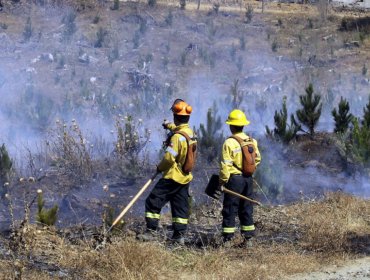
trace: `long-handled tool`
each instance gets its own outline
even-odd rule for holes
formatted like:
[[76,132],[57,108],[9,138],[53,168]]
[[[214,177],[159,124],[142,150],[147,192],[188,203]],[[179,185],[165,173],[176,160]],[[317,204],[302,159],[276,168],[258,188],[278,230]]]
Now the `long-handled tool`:
[[261,206],[263,205],[259,202],[255,200],[249,198],[236,192],[230,190],[224,187],[221,187],[221,191],[225,193],[229,193],[230,194],[238,197],[242,199],[250,202],[255,204],[259,206]]
[[107,233],[119,222],[126,213],[132,206],[136,201],[148,187],[152,182],[158,174],[160,172],[156,172],[146,183],[135,196],[130,202],[122,211],[119,215],[114,221],[111,226],[107,231]]
[[[211,177],[205,190],[205,193],[209,196],[217,200],[219,199],[219,195],[217,195],[218,188],[219,184],[219,176],[215,174],[214,173]],[[230,194],[238,197],[244,200],[248,201],[261,207],[264,208],[269,209],[261,203],[236,192],[232,191],[228,189],[223,186],[221,189],[222,192]]]

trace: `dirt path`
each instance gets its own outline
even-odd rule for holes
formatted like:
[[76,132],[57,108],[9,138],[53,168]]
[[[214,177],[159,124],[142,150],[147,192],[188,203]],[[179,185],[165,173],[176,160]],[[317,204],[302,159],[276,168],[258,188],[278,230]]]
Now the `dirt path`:
[[344,265],[333,266],[327,267],[318,272],[299,274],[293,276],[286,279],[287,280],[299,279],[304,280],[348,280],[352,279],[361,280],[370,280],[370,257],[364,258],[348,262]]

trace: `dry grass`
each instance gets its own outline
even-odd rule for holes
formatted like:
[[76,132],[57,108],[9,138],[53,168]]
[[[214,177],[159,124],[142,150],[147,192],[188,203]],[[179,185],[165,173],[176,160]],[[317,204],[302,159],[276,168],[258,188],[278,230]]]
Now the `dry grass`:
[[[30,258],[23,256],[22,250],[13,258],[2,256],[0,262],[3,279],[12,279],[15,265],[23,266],[21,270],[25,279],[45,279],[62,275],[67,278],[96,279],[169,279],[176,275],[181,279],[240,279],[241,275],[253,275],[254,279],[280,279],[288,275],[316,270],[325,265],[341,262],[347,258],[358,257],[356,250],[348,237],[361,237],[370,231],[370,212],[369,201],[338,193],[330,194],[322,201],[305,202],[285,207],[275,207],[270,210],[258,209],[256,214],[257,224],[261,231],[252,249],[234,248],[197,248],[193,247],[179,248],[169,247],[163,243],[141,243],[131,237],[115,236],[110,244],[101,250],[95,250],[92,241],[82,240],[73,243],[54,231],[30,226],[23,241],[32,245],[27,247]],[[370,241],[365,238],[363,246]],[[277,238],[280,234],[286,238]],[[5,245],[9,240],[2,240]]]

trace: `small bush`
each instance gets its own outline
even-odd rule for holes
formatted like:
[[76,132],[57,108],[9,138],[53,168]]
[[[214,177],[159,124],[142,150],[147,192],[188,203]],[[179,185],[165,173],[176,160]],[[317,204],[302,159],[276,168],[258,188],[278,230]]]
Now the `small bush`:
[[103,45],[105,38],[108,34],[107,29],[106,31],[103,27],[99,27],[99,28],[96,34],[97,38],[97,39],[94,45],[95,48],[101,48]]
[[232,61],[236,60],[235,59],[236,52],[237,50],[234,44],[232,44],[230,48],[230,56]]
[[33,32],[32,24],[31,19],[32,18],[28,17],[24,28],[23,35],[24,41],[29,41],[32,36]]
[[113,49],[111,49],[108,55],[108,62],[112,65],[113,62],[119,59],[119,47],[117,42],[116,45],[115,43]]
[[65,40],[69,40],[77,30],[76,23],[75,24],[76,15],[74,12],[70,12],[65,16],[63,17],[62,22],[64,24],[63,37]]
[[300,129],[300,127],[297,123],[295,119],[293,113],[291,116],[291,122],[289,126],[288,123],[288,116],[286,102],[287,98],[284,95],[283,102],[283,106],[280,112],[276,111],[275,112],[274,119],[275,127],[272,131],[266,125],[266,131],[268,136],[276,140],[281,141],[286,144],[287,144],[293,139],[296,137],[297,133]]
[[133,41],[133,48],[136,49],[139,47],[140,41],[140,32],[138,31],[137,30],[134,34],[132,41]]
[[218,3],[214,3],[212,7],[213,10],[216,15],[218,15],[220,4]]
[[11,170],[12,170],[13,163],[9,156],[8,152],[6,148],[5,144],[1,144],[3,145],[0,148],[0,180],[3,182],[9,181],[10,175]]
[[180,58],[180,62],[181,66],[185,66],[186,63],[187,53],[185,50],[181,55]]
[[100,16],[98,15],[96,15],[93,20],[92,23],[94,24],[98,24],[100,20]]
[[338,107],[338,111],[334,108],[332,111],[332,115],[334,119],[335,123],[335,127],[334,132],[337,133],[343,133],[347,131],[351,122],[353,118],[353,116],[349,111],[350,109],[349,104],[347,100],[341,97],[340,103],[339,103]]
[[147,24],[146,20],[142,20],[140,21],[139,30],[141,34],[145,34],[145,33],[147,29]]
[[1,29],[6,30],[8,27],[9,26],[5,23],[0,23],[0,28],[3,28]]
[[248,4],[248,6],[246,8],[245,17],[245,21],[246,23],[250,23],[252,20],[254,14],[254,10],[252,5]]
[[153,7],[156,6],[156,2],[157,4],[156,0],[148,0],[148,5],[149,7]]
[[364,64],[362,68],[362,75],[365,76],[366,76],[367,72],[368,72],[368,70],[365,64]]
[[186,0],[179,0],[180,8],[181,10],[185,10],[186,6]]
[[239,38],[240,47],[241,48],[239,49],[244,51],[246,47],[246,41],[244,36],[243,36]]
[[37,221],[42,224],[45,225],[50,226],[55,225],[55,223],[57,219],[58,206],[56,205],[54,206],[50,209],[45,209],[44,206],[45,203],[43,197],[42,192],[40,192],[39,191],[37,200],[38,204]]
[[320,103],[321,97],[320,95],[314,94],[313,86],[311,83],[305,90],[307,94],[299,96],[301,104],[303,108],[296,111],[298,120],[309,129],[309,132],[311,136],[314,134],[314,129],[317,124],[321,114],[322,107],[322,103]]
[[208,163],[220,160],[219,159],[220,153],[223,141],[222,126],[221,118],[218,116],[216,116],[217,109],[215,105],[213,110],[210,108],[207,113],[207,121],[206,125],[202,124],[201,123],[197,133],[199,137],[198,142],[199,150],[203,157],[207,159]]
[[173,21],[173,17],[172,10],[169,10],[169,11],[165,19],[165,22],[167,26],[172,26]]
[[136,176],[144,171],[143,169],[145,162],[145,157],[144,150],[146,146],[150,139],[150,130],[146,129],[142,133],[138,128],[141,124],[141,119],[137,124],[131,116],[127,116],[123,118],[117,118],[115,126],[116,127],[117,139],[115,143],[115,147],[114,154],[118,157],[120,164],[120,169],[122,173],[126,176]]
[[119,10],[119,6],[120,6],[119,0],[114,0],[113,3],[113,7],[112,5],[111,10]]
[[278,48],[278,44],[276,39],[275,38],[271,45],[271,48],[273,52],[276,52]]
[[239,56],[236,63],[237,68],[240,73],[243,69],[243,57],[241,56]]
[[369,99],[367,104],[366,105],[363,110],[364,112],[364,114],[363,118],[362,125],[369,128],[370,130],[370,96],[369,94]]

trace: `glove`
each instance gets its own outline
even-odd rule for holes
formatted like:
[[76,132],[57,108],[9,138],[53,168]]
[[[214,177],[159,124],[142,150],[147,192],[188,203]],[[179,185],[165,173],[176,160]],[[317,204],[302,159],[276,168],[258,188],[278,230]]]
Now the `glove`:
[[161,173],[163,171],[159,170],[158,165],[156,167],[156,171],[157,173]]
[[217,200],[220,199],[221,195],[222,197],[223,187],[224,183],[222,182],[220,182],[219,185],[214,194],[214,196]]
[[168,129],[168,124],[171,123],[167,120],[165,118],[162,124],[162,125],[164,129]]

